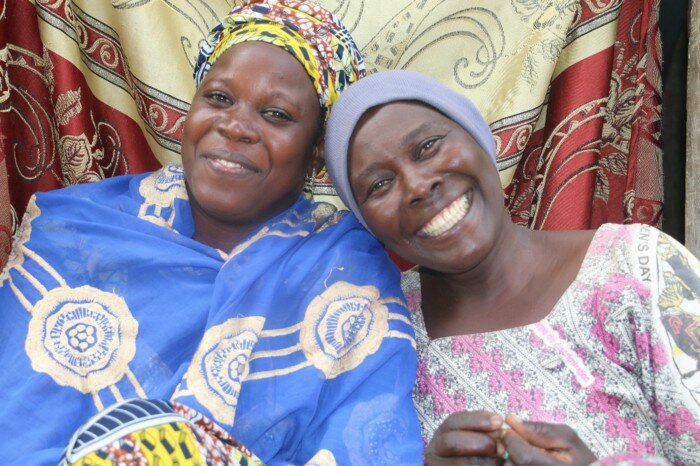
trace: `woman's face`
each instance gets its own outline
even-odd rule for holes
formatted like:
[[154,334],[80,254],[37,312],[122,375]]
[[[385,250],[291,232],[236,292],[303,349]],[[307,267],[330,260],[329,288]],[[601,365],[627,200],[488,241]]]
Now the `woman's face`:
[[489,252],[506,216],[503,204],[503,195],[497,171],[487,154],[461,126],[429,106],[415,102],[394,102],[370,110],[360,120],[351,141],[349,167],[352,190],[368,226],[387,247],[409,261],[442,273],[457,273],[469,270],[483,260]]
[[313,86],[303,67],[296,59],[279,47],[261,42],[244,42],[231,47],[215,63],[196,92],[184,126],[182,150],[182,160],[195,218],[202,215],[215,223],[250,231],[293,204],[302,190],[305,173],[313,158],[321,156],[319,125],[320,106]]

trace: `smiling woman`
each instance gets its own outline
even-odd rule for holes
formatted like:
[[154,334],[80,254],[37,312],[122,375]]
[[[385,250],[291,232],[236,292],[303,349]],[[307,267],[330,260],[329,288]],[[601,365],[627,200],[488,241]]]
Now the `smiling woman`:
[[182,166],[170,165],[154,173],[123,177],[36,195],[29,204],[8,265],[0,277],[0,400],[5,429],[0,445],[0,465],[56,465],[63,452],[63,464],[325,464],[422,464],[420,430],[410,396],[416,369],[413,334],[399,286],[399,275],[379,243],[351,216],[305,198],[302,192],[305,175],[323,161],[322,139],[328,112],[340,92],[364,74],[362,59],[347,31],[331,13],[308,0],[253,0],[233,9],[204,40],[195,69],[196,92],[183,131]]
[[496,166],[495,145],[488,126],[471,102],[430,78],[407,70],[378,73],[355,83],[334,105],[325,140],[327,165],[341,196],[367,228],[396,253],[419,266],[404,275],[403,284],[417,337],[419,369],[414,399],[427,443],[426,464],[589,465],[599,457],[602,464],[667,464],[698,464],[700,457],[700,349],[697,345],[700,316],[700,263],[684,247],[656,229],[645,225],[605,225],[595,231],[533,231],[512,223],[505,209]]
[[320,108],[315,90],[304,69],[296,59],[282,48],[262,42],[243,42],[223,53],[202,83],[194,97],[184,128],[182,159],[195,222],[194,238],[223,250],[229,250],[265,221],[290,207],[297,199],[302,190],[305,174],[312,164],[322,164]]
[[[428,267],[438,263],[444,268],[459,270],[464,259],[456,252],[461,249],[471,256],[474,263],[483,260],[497,234],[500,222],[508,220],[500,216],[488,217],[485,212],[503,207],[501,185],[497,178],[480,176],[493,166],[493,160],[485,155],[478,143],[456,123],[422,103],[402,101],[390,106],[375,107],[364,114],[356,126],[356,133],[351,145],[349,170],[353,175],[353,191],[366,223],[373,226],[373,232],[385,241],[387,247],[404,258]],[[401,128],[398,147],[394,139],[385,138],[392,128]],[[428,209],[417,208],[434,197]]]

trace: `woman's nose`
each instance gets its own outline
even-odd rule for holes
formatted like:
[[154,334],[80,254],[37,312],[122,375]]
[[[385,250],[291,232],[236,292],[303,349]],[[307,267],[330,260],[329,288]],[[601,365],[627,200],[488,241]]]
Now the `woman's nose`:
[[228,139],[241,142],[250,143],[254,143],[258,142],[260,138],[259,133],[253,121],[254,115],[250,113],[254,112],[237,105],[230,108],[222,114],[217,122],[217,130]]
[[435,196],[442,184],[442,178],[436,175],[430,175],[416,171],[411,174],[405,183],[405,202],[410,208],[426,201],[430,201]]

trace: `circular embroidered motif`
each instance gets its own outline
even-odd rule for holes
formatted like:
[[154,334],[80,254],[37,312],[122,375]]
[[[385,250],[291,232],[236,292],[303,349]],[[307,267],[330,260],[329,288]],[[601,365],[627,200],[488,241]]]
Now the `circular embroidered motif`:
[[242,383],[249,375],[249,360],[265,321],[264,317],[254,317],[234,318],[211,328],[205,333],[186,375],[188,388],[193,392],[196,399],[206,408],[217,421],[232,426]]
[[357,286],[347,282],[340,281],[333,284],[309,304],[301,331],[301,346],[308,360],[328,377],[332,378],[356,367],[363,362],[365,358],[377,351],[383,338],[388,333],[388,308],[379,301],[380,295],[378,289],[372,286]]
[[49,374],[58,384],[71,387],[83,393],[95,392],[116,383],[124,376],[135,353],[135,343],[139,325],[131,314],[124,299],[117,295],[88,286],[76,288],[61,287],[49,291],[34,307],[29,325],[25,348],[35,371]]

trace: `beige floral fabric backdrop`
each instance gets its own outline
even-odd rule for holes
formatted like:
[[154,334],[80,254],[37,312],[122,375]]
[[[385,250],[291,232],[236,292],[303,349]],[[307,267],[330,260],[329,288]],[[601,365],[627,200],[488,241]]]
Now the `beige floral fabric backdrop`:
[[[502,0],[320,0],[346,23],[365,56],[369,72],[390,68],[406,68],[425,72],[470,97],[487,117],[498,144],[498,166],[505,192],[505,203],[516,222],[535,228],[593,228],[605,222],[660,222],[662,204],[659,138],[660,73],[657,21],[658,0]],[[170,161],[178,161],[182,126],[194,90],[191,73],[199,42],[216,20],[230,9],[235,0],[0,0],[0,267],[11,250],[11,236],[32,193],[152,169]],[[318,193],[327,196],[333,194],[327,178],[319,184]]]

